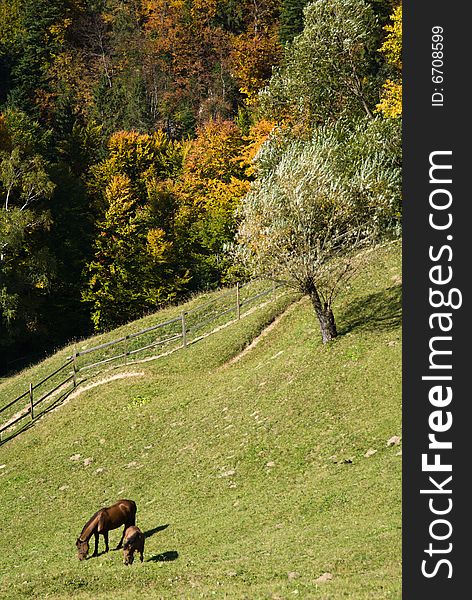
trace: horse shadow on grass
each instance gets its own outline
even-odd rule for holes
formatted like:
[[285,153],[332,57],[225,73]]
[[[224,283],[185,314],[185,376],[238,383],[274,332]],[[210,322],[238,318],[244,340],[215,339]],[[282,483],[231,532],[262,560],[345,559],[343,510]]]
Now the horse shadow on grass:
[[149,538],[155,534],[168,528],[170,524],[164,524],[166,525],[161,525],[154,528],[148,530],[144,532],[144,536],[146,539]]
[[149,557],[146,562],[169,562],[178,559],[179,555],[179,553],[175,550],[171,550],[173,551],[168,551]]
[[[168,562],[176,560],[179,556],[179,553],[175,550],[171,550],[173,551],[168,551],[149,557],[146,562]],[[169,527],[169,524],[164,524],[148,530],[143,533],[146,539],[150,538],[154,534],[164,530]]]
[[[98,558],[108,553],[107,552],[106,550],[101,550],[95,555],[92,554],[87,556],[86,559],[86,560],[90,560]],[[111,548],[112,551],[116,550],[116,548]]]
[[390,331],[396,329],[401,325],[402,317],[402,285],[396,285],[375,293],[357,298],[352,301],[340,312],[338,320],[339,325],[338,332],[342,336],[354,330],[367,331]]

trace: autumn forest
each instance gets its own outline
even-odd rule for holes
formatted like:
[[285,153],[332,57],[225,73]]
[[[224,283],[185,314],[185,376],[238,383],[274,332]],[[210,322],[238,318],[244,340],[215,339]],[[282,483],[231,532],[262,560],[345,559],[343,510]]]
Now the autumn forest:
[[[201,290],[217,288],[264,273],[289,282],[311,296],[319,319],[316,303],[325,281],[325,258],[401,234],[401,5],[392,0],[69,0],[0,0],[0,375],[16,370],[72,339],[110,329]],[[312,251],[318,271],[307,271],[304,262]]]

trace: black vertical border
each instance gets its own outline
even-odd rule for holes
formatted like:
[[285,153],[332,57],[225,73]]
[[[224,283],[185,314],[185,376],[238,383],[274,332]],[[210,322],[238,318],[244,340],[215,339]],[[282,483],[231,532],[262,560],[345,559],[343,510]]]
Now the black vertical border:
[[[472,347],[470,320],[470,280],[472,276],[472,160],[472,104],[470,94],[472,71],[472,8],[470,2],[404,0],[403,5],[403,82],[404,212],[403,263],[404,297],[403,394],[403,597],[407,600],[462,599],[470,595],[469,574],[472,570],[470,544],[472,529],[469,509],[472,505],[470,486],[472,479],[472,400],[468,375],[472,376]],[[453,427],[441,436],[452,441],[453,449],[442,453],[443,462],[448,458],[452,461],[452,512],[446,516],[454,527],[451,538],[443,542],[432,541],[428,529],[435,517],[428,508],[428,496],[420,495],[420,489],[431,488],[427,474],[421,470],[421,455],[428,451],[428,416],[434,408],[428,402],[428,391],[432,384],[420,378],[427,374],[429,359],[429,339],[433,335],[428,322],[429,314],[435,310],[429,307],[429,269],[433,266],[428,256],[430,244],[436,248],[448,243],[452,246],[453,279],[450,285],[463,291],[463,303],[460,309],[451,311],[454,323],[452,331],[453,399],[449,409],[453,416]],[[446,232],[434,231],[429,225],[429,195],[432,190],[428,174],[430,153],[439,150],[452,150],[452,164],[453,222],[451,230]],[[432,29],[436,25],[444,28],[444,83],[435,86],[432,81]],[[427,558],[429,571],[441,557],[451,560],[453,577],[448,579],[449,569],[443,564],[435,577],[425,578],[421,571],[422,561]],[[432,107],[431,97],[435,87],[444,89],[444,107]],[[436,554],[431,558],[424,552],[430,544],[443,549],[452,542],[452,552],[445,554]],[[451,241],[445,241],[446,233],[454,236]],[[438,473],[438,480],[444,479],[445,473]]]

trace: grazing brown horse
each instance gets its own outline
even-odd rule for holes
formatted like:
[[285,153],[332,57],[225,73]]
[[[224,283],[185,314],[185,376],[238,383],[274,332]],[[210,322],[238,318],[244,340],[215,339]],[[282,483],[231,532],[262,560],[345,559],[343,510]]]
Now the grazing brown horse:
[[89,550],[89,540],[93,534],[95,538],[95,548],[92,556],[98,556],[98,548],[99,534],[103,535],[106,547],[105,551],[108,552],[109,548],[108,541],[108,532],[121,526],[124,525],[123,534],[117,549],[121,548],[126,529],[135,524],[136,510],[136,504],[133,500],[120,499],[113,505],[109,507],[103,508],[94,514],[84,526],[80,535],[76,542],[76,546],[78,550],[78,556],[79,560],[84,560]]
[[133,564],[135,552],[139,552],[141,562],[143,562],[143,558],[145,537],[142,531],[137,526],[131,526],[126,529],[123,543],[124,559],[124,564],[129,565]]

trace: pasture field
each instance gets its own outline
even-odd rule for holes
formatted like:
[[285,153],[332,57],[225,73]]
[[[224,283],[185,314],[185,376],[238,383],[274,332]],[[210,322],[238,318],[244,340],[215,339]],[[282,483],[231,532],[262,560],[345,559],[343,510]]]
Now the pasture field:
[[[290,304],[288,295],[281,296],[231,326],[186,349],[156,361],[118,369],[114,373],[136,374],[86,389],[0,448],[1,570],[0,597],[9,600],[32,598],[93,600],[174,599],[288,600],[294,598],[329,600],[380,600],[401,598],[401,444],[387,445],[392,436],[401,436],[401,266],[399,243],[374,251],[368,268],[354,280],[335,306],[340,337],[325,347],[321,344],[318,326],[307,298]],[[146,534],[145,562],[124,567],[122,552],[111,551],[79,564],[74,543],[87,519],[100,508],[121,498],[131,498],[138,504],[137,523]],[[231,360],[278,316],[282,315],[255,346],[237,360]],[[22,374],[2,383],[0,391],[18,387]],[[117,545],[121,529],[110,533],[110,547]]]

